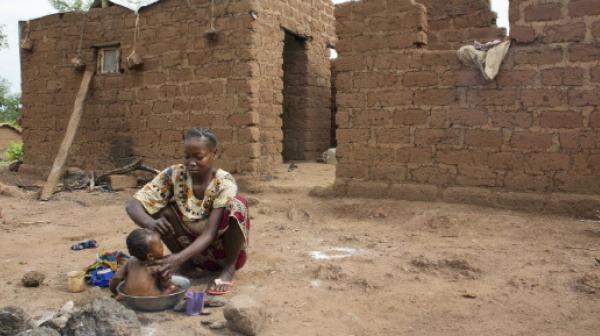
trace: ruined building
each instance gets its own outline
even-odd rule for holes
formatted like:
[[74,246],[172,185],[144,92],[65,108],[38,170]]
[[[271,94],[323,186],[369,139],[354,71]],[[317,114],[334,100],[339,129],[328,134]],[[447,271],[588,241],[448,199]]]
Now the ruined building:
[[460,45],[503,37],[504,32],[498,29],[488,0],[363,0],[336,6],[336,11],[339,58],[336,62],[336,82],[338,163],[336,187],[341,194],[377,197],[393,197],[412,200],[441,200],[530,210],[591,215],[599,205],[600,181],[600,0],[510,0],[510,36],[514,42],[495,81],[485,81],[479,71],[465,67],[458,60],[456,50]]
[[[113,168],[129,162],[135,157],[142,157],[147,164],[160,168],[180,161],[182,156],[182,131],[191,126],[213,127],[222,143],[220,167],[235,173],[254,173],[268,171],[272,165],[285,159],[312,160],[329,147],[331,140],[331,101],[329,47],[335,44],[334,10],[330,0],[161,0],[140,9],[138,13],[109,1],[97,1],[91,11],[56,14],[20,24],[22,43],[21,57],[25,156],[23,169],[43,174],[48,172],[63,136],[82,77],[82,72],[75,69],[71,60],[79,57],[88,69],[96,69],[77,135],[69,156],[69,165],[98,170]],[[134,51],[141,58],[142,66],[128,68],[127,57]]]

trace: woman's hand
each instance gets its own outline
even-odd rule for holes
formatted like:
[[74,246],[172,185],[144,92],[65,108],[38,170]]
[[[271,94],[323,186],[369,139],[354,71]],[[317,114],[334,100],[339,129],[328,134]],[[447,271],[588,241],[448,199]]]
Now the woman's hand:
[[172,225],[165,217],[161,217],[157,219],[153,219],[146,224],[146,227],[151,230],[158,232],[161,236],[174,235],[175,233]]
[[178,269],[185,261],[179,254],[171,254],[160,259],[156,260],[154,264],[159,266],[159,270],[161,274],[161,276],[165,278],[169,278],[172,274],[176,272]]

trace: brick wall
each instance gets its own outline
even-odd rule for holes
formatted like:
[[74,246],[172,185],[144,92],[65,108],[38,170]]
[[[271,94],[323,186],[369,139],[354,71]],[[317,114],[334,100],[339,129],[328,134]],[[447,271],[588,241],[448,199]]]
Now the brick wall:
[[[340,30],[337,67],[339,161],[336,184],[339,191],[347,194],[434,200],[441,199],[514,208],[529,206],[552,211],[557,195],[564,193],[596,195],[600,193],[599,134],[596,122],[599,104],[598,48],[600,20],[600,1],[511,1],[511,31],[517,42],[511,50],[495,82],[486,82],[478,71],[464,67],[457,59],[455,49],[430,50],[428,46],[418,49],[413,46],[383,47],[375,52],[365,46],[356,35],[362,33],[354,27],[353,9],[386,1],[365,1],[338,6],[336,13]],[[368,17],[408,15],[416,9],[407,1],[402,10],[373,14]],[[492,17],[482,11],[478,1],[472,1],[473,7],[464,10],[477,16]],[[410,29],[401,23],[393,27],[398,32],[419,30],[420,24]]]
[[303,89],[305,93],[303,106],[296,106],[297,112],[304,116],[304,123],[297,128],[298,136],[297,142],[303,144],[303,158],[310,160],[319,157],[322,152],[328,148],[330,141],[330,93],[330,65],[327,46],[335,43],[334,7],[329,0],[317,0],[309,2],[298,0],[275,0],[273,1],[257,1],[256,6],[259,17],[253,28],[256,33],[253,37],[257,48],[257,56],[256,69],[258,74],[259,88],[258,112],[260,116],[261,138],[261,162],[267,171],[273,165],[282,161],[284,135],[282,127],[284,75],[283,70],[284,63],[283,54],[286,31],[306,38],[302,59],[307,60]]
[[[209,28],[210,8],[208,0],[164,0],[140,11],[140,34],[136,51],[143,57],[144,67],[138,70],[126,70],[124,59],[132,50],[136,14],[119,6],[93,9],[88,12],[82,50],[87,67],[95,67],[95,44],[116,41],[120,43],[122,72],[118,74],[95,74],[82,121],[69,158],[69,165],[90,169],[108,169],[131,161],[132,157],[143,157],[147,163],[160,168],[180,161],[182,155],[181,140],[183,131],[190,126],[207,126],[214,128],[221,143],[221,167],[235,173],[252,173],[268,171],[271,162],[281,161],[281,115],[283,81],[282,64],[284,21],[289,20],[315,36],[309,48],[310,84],[309,98],[314,116],[329,108],[329,67],[327,58],[320,59],[326,43],[333,35],[333,7],[324,0],[317,6],[308,6],[301,1],[280,3],[272,8],[253,0],[216,1],[214,12],[218,33],[216,41],[209,41],[204,34]],[[69,118],[82,75],[68,63],[77,53],[83,16],[80,12],[53,15],[31,21],[30,27],[34,50],[21,52],[25,155],[25,168],[46,174],[56,153]],[[320,139],[316,131],[306,138],[319,144]],[[289,19],[282,20],[283,8],[293,14]],[[21,22],[21,30],[25,33],[26,23]]]

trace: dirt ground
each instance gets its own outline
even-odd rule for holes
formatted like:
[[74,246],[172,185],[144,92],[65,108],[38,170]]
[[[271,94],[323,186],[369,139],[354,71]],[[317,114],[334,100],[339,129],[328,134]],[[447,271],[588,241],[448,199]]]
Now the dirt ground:
[[[250,209],[253,217],[249,262],[236,278],[236,293],[247,294],[265,303],[270,317],[263,335],[597,335],[600,328],[600,260],[600,223],[553,216],[545,216],[450,204],[358,199],[319,198],[308,195],[314,187],[332,185],[335,167],[321,164],[299,164],[299,168],[289,173],[283,164],[271,180],[251,189],[256,204]],[[46,203],[0,195],[0,305],[17,304],[39,319],[57,309],[69,299],[81,303],[95,296],[108,294],[107,290],[91,289],[77,295],[66,292],[66,273],[89,265],[100,250],[125,250],[125,236],[134,226],[126,217],[124,206],[132,191],[116,193],[65,192]],[[189,317],[172,312],[139,315],[146,335],[214,335],[199,322],[219,316]],[[33,289],[21,287],[20,279],[27,270],[43,271],[48,277],[42,287]],[[68,248],[74,241],[95,238],[100,244],[99,250],[72,251]],[[19,177],[3,171],[1,180],[6,183],[18,181]],[[206,280],[194,281],[198,289]]]

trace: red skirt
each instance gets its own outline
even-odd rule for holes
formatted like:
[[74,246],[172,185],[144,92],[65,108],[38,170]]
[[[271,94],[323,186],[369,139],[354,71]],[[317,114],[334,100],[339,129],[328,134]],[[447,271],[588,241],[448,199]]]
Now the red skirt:
[[[195,266],[205,270],[217,272],[224,268],[225,256],[223,237],[224,233],[233,226],[237,226],[243,232],[245,243],[238,256],[236,263],[236,270],[242,268],[246,262],[247,258],[247,253],[246,251],[249,241],[248,237],[251,224],[249,219],[247,201],[243,196],[236,196],[225,209],[223,217],[218,227],[218,232],[217,237],[213,242],[206,250],[190,259],[190,262]],[[183,250],[192,243],[198,236],[187,228],[184,224],[181,212],[180,213],[176,206],[172,206],[177,210],[176,212],[179,217],[179,222],[174,224],[181,227],[175,229],[176,234],[175,238]]]

